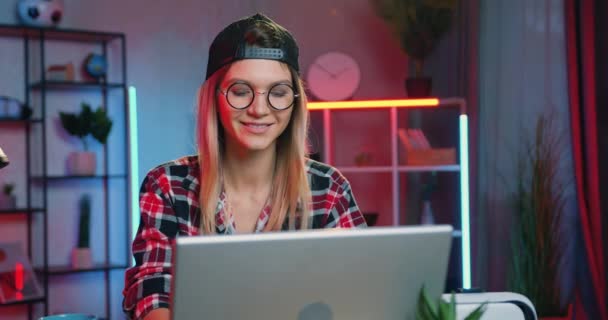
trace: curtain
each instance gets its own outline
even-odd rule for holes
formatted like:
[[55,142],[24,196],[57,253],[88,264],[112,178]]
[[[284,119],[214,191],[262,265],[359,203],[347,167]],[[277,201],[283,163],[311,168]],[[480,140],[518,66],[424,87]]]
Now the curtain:
[[565,4],[568,66],[568,82],[569,104],[571,116],[572,136],[578,206],[580,218],[580,229],[582,237],[582,254],[585,259],[579,266],[579,284],[576,297],[577,301],[575,313],[578,320],[587,318],[582,309],[583,303],[579,300],[590,295],[585,294],[585,289],[590,287],[593,295],[583,304],[591,309],[590,318],[597,319],[608,319],[608,314],[606,306],[606,274],[602,236],[602,224],[600,211],[599,175],[596,106],[596,76],[594,0],[585,1],[567,0]]

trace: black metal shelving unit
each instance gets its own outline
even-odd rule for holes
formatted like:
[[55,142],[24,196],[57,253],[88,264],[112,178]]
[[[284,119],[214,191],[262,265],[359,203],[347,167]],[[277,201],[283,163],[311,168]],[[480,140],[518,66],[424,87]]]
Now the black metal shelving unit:
[[[129,237],[126,236],[124,263],[110,263],[110,234],[109,207],[110,203],[109,186],[110,181],[124,180],[126,190],[124,198],[125,205],[124,222],[127,232],[130,230],[129,213],[130,207],[129,186],[130,182],[129,134],[128,92],[126,70],[126,41],[124,33],[104,32],[81,30],[29,27],[23,26],[0,24],[0,38],[5,37],[15,38],[23,40],[24,64],[23,68],[24,76],[25,103],[35,111],[33,118],[26,120],[0,120],[0,127],[9,126],[22,126],[25,133],[26,167],[26,207],[0,211],[0,218],[4,215],[17,214],[26,215],[27,223],[27,253],[32,262],[32,216],[40,214],[43,221],[43,261],[41,266],[36,266],[35,270],[43,287],[43,296],[4,304],[0,304],[0,308],[4,306],[26,305],[28,309],[28,316],[30,320],[34,318],[33,305],[44,304],[44,315],[49,314],[49,293],[50,289],[49,278],[57,276],[97,272],[103,273],[105,289],[105,315],[96,315],[106,319],[111,319],[110,271],[128,268],[130,259],[129,250]],[[52,175],[48,173],[47,160],[47,94],[56,91],[75,93],[92,90],[101,91],[102,100],[101,104],[104,108],[108,108],[108,95],[114,90],[121,90],[124,116],[124,173],[109,173],[108,143],[103,146],[103,173],[93,176],[70,176]],[[104,228],[103,234],[105,243],[104,262],[85,269],[75,269],[70,266],[49,266],[49,255],[52,250],[49,244],[49,216],[55,213],[48,210],[50,200],[47,193],[55,183],[73,183],[86,180],[99,181],[102,185],[99,192],[103,192]],[[119,82],[50,81],[45,78],[46,63],[46,44],[52,41],[58,41],[99,45],[104,56],[108,56],[108,45],[118,43],[120,47],[121,68]],[[32,128],[38,125],[42,135],[40,145],[42,159],[32,159]],[[31,42],[37,42],[39,58],[38,62],[40,77],[32,80],[32,63],[30,59]],[[41,204],[34,204],[32,197],[34,185],[41,188],[42,197]],[[34,174],[32,168],[35,161],[42,161],[42,172]],[[40,96],[39,104],[32,105],[31,98],[34,93]]]

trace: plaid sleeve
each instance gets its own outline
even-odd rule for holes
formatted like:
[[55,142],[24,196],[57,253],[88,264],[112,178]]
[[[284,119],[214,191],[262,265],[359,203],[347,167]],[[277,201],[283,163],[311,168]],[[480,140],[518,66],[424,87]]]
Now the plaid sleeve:
[[140,224],[132,245],[132,249],[136,264],[125,272],[125,286],[123,292],[123,309],[131,319],[141,319],[151,311],[157,308],[169,308],[169,297],[171,277],[171,245],[178,231],[177,219],[172,207],[170,198],[171,190],[168,178],[163,169],[157,169],[149,172],[142,184],[139,201],[141,214]]
[[362,228],[367,227],[365,219],[360,211],[353,194],[348,180],[344,179],[337,189],[337,193],[334,199],[333,204],[330,209],[328,222],[325,228]]

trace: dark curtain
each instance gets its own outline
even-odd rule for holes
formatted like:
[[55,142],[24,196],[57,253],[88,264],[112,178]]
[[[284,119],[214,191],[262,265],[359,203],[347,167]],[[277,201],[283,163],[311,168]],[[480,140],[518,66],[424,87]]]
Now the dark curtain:
[[597,125],[597,107],[596,62],[595,49],[596,45],[595,30],[594,0],[565,0],[566,32],[568,71],[569,102],[571,119],[573,154],[581,236],[581,254],[584,258],[579,264],[579,273],[575,309],[576,319],[608,319],[606,292],[606,273],[604,257],[602,221],[600,206],[599,167]]

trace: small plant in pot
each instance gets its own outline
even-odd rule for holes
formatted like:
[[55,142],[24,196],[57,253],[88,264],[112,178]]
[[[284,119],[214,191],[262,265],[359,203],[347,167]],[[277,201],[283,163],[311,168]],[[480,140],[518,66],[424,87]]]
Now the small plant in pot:
[[[420,291],[417,303],[415,320],[456,320],[457,318],[455,293],[452,293],[450,301],[446,301],[441,298],[435,304],[429,296],[424,287],[422,287]],[[465,317],[458,317],[458,319],[471,320],[478,320],[481,318],[485,311],[487,303],[483,303]]]
[[14,187],[15,187],[14,183],[5,183],[2,189],[2,194],[0,197],[0,209],[14,209],[16,206],[16,197],[13,193]]
[[425,61],[434,50],[441,38],[450,30],[458,4],[458,0],[370,0],[376,14],[386,22],[397,39],[406,55],[413,60],[416,76],[407,78],[405,82],[408,97],[413,98],[427,97],[431,95],[432,82],[430,77],[423,77],[423,68]]
[[105,144],[112,127],[112,121],[108,117],[106,111],[101,107],[94,111],[89,104],[83,102],[81,105],[82,108],[80,113],[72,113],[60,112],[60,119],[63,127],[70,135],[78,137],[81,141],[85,152],[72,152],[68,158],[68,174],[77,175],[94,175],[96,167],[96,160],[94,152],[89,152],[88,137],[91,136],[101,144]]
[[79,205],[80,210],[79,217],[78,240],[77,247],[73,249],[71,259],[72,267],[77,269],[82,268],[90,268],[92,265],[92,261],[90,247],[90,230],[91,208],[91,200],[89,195],[83,195],[80,200]]
[[423,184],[422,191],[422,206],[423,206],[420,220],[421,224],[426,225],[431,225],[435,223],[435,219],[432,207],[431,201],[433,193],[438,189],[438,183],[437,172],[433,171],[431,174],[427,183]]

